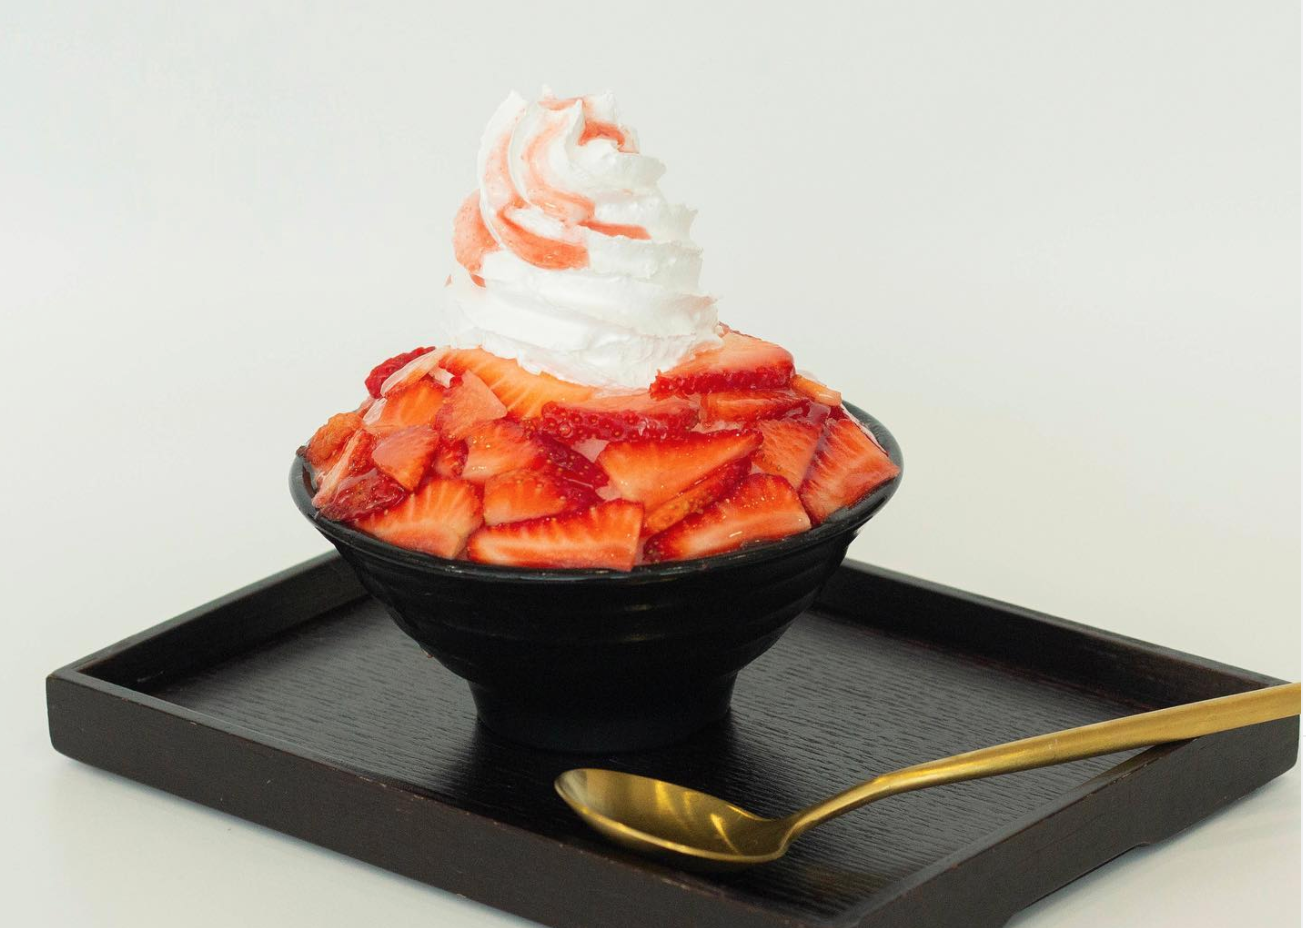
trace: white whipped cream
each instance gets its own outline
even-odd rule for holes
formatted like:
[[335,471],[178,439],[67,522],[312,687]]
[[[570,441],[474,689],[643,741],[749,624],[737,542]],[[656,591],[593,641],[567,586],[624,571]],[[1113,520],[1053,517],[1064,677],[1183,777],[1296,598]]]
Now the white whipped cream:
[[698,349],[719,344],[714,301],[697,290],[702,254],[688,234],[694,211],[668,203],[656,185],[665,168],[660,162],[639,153],[634,132],[619,123],[610,93],[560,101],[547,93],[531,104],[515,93],[502,103],[486,127],[478,158],[479,190],[460,212],[454,228],[457,265],[449,283],[450,299],[443,315],[443,341],[455,347],[480,347],[501,357],[514,358],[528,370],[610,390],[638,390]]

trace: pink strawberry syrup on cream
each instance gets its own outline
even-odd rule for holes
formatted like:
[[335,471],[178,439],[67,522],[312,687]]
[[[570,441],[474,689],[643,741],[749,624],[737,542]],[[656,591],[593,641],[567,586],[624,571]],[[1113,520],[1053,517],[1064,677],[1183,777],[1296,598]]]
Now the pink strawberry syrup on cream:
[[533,103],[511,94],[490,119],[478,156],[479,187],[458,210],[454,226],[455,269],[447,286],[450,298],[441,320],[445,342],[455,347],[481,347],[500,357],[516,359],[526,370],[615,392],[645,390],[661,370],[667,370],[699,350],[720,344],[714,301],[697,288],[702,255],[688,234],[694,212],[668,202],[657,186],[663,164],[641,153],[634,131],[620,123],[611,95],[559,99],[546,92]]

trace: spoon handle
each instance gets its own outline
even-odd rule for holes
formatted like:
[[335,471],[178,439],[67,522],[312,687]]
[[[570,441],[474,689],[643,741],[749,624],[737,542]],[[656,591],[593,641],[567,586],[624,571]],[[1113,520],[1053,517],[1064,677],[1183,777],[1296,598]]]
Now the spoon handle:
[[884,774],[794,815],[791,833],[793,837],[826,820],[884,797],[920,789],[1059,764],[1134,748],[1178,741],[1300,714],[1301,683],[1292,683],[1196,702],[1074,728],[968,752]]

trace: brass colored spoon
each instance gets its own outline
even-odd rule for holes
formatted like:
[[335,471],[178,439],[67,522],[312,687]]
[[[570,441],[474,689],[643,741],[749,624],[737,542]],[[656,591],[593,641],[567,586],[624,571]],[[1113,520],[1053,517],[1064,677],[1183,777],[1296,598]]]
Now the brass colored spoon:
[[1140,747],[1178,741],[1300,714],[1300,682],[1172,707],[993,746],[883,774],[810,807],[779,819],[765,819],[714,796],[658,780],[604,769],[571,769],[555,780],[556,791],[585,822],[618,845],[684,868],[710,872],[728,872],[780,858],[797,837],[827,820],[888,796],[930,787],[1054,765]]

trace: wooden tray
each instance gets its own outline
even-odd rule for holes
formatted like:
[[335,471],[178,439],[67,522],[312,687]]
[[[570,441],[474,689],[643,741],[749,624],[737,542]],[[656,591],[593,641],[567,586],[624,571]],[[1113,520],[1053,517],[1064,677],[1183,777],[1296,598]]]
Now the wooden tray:
[[714,792],[764,814],[783,813],[881,771],[981,746],[1151,708],[1257,688],[1279,681],[864,565],[846,563],[817,605],[740,678],[731,718],[685,744],[645,754],[602,757],[547,754],[516,747],[478,728],[465,684],[428,658],[365,593],[334,554],[288,570],[54,672],[46,683],[53,746],[72,757],[530,919],[565,928],[884,926],[997,926],[1020,909],[1133,847],[1164,839],[1292,767],[1299,724],[1294,718],[1184,743],[896,797],[827,825],[800,841],[783,860],[728,878],[700,878],[615,851],[576,820],[551,790],[556,773],[585,763],[650,774]]

